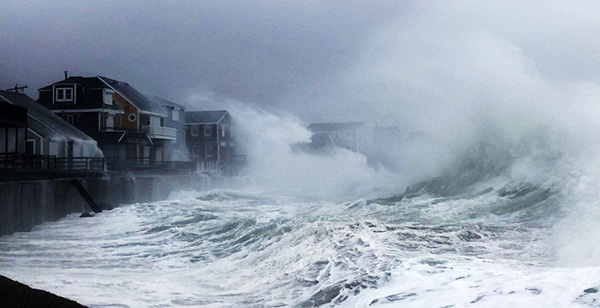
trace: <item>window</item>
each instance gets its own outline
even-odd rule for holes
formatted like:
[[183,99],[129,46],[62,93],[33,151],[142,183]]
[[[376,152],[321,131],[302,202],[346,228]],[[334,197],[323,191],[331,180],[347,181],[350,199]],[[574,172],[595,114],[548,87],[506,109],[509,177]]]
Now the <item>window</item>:
[[192,153],[193,157],[199,157],[200,147],[198,145],[194,145],[192,148]]
[[212,126],[213,125],[207,124],[205,125],[204,126],[204,136],[211,136],[212,134]]
[[103,103],[107,105],[113,105],[113,94],[114,92],[110,90],[106,89],[104,89],[103,92]]
[[198,136],[198,125],[191,125],[191,136]]
[[131,122],[135,122],[137,119],[137,117],[135,113],[130,113],[128,116],[128,120]]
[[74,125],[74,116],[72,115],[67,115],[66,118],[66,120],[69,124]]
[[107,115],[106,122],[106,128],[114,128],[114,116],[112,115]]
[[72,102],[73,100],[73,89],[71,88],[57,88],[55,94],[55,101],[58,102]]
[[177,109],[173,109],[172,112],[172,120],[175,121],[179,121],[179,112],[181,112]]
[[225,137],[225,125],[221,125],[221,131],[222,137]]
[[212,157],[213,155],[213,147],[211,145],[207,145],[206,147],[205,145],[205,156],[208,157]]

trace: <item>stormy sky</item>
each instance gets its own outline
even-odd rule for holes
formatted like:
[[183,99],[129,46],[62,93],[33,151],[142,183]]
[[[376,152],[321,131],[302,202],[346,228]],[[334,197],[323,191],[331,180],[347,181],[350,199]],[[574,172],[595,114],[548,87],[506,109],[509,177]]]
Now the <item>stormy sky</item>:
[[568,90],[555,93],[556,89],[585,88],[595,93],[600,77],[600,2],[594,1],[474,1],[311,1],[109,1],[0,0],[0,87],[7,88],[17,83],[30,85],[27,94],[37,99],[37,88],[62,79],[65,69],[72,75],[92,76],[101,75],[128,82],[143,93],[161,96],[183,104],[192,109],[218,108],[220,101],[231,99],[294,114],[307,121],[371,121],[414,124],[428,114],[431,121],[436,123],[466,106],[471,110],[491,104],[541,102],[559,95],[562,102]]

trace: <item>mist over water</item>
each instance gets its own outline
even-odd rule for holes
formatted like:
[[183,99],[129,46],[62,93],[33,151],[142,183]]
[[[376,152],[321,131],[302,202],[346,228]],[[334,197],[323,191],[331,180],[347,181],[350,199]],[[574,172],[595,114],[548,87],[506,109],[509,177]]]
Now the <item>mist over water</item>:
[[[0,267],[7,276],[76,300],[91,307],[413,307],[592,307],[599,301],[600,269],[596,256],[599,217],[596,210],[599,189],[597,108],[588,88],[557,89],[556,103],[509,104],[471,105],[446,115],[456,121],[447,132],[423,117],[423,125],[412,127],[422,135],[416,140],[390,140],[389,149],[398,157],[390,168],[370,164],[364,155],[341,149],[319,154],[297,150],[296,144],[311,141],[305,122],[287,112],[278,114],[237,102],[228,102],[227,108],[236,122],[237,147],[246,153],[248,165],[240,177],[229,180],[229,188],[204,191],[178,191],[165,201],[124,205],[90,219],[79,219],[76,214],[35,228],[33,232],[1,237],[0,242]],[[572,101],[557,99],[571,95]]]
[[558,106],[536,111],[527,106],[504,109],[503,113],[473,107],[461,134],[422,129],[424,136],[403,150],[401,141],[391,144],[400,157],[412,157],[412,165],[386,169],[369,163],[364,155],[341,149],[319,154],[296,150],[295,144],[311,141],[306,124],[290,114],[279,115],[233,102],[228,108],[238,126],[234,134],[241,141],[236,146],[246,151],[248,164],[241,177],[230,179],[229,189],[174,192],[167,201],[124,205],[88,220],[73,215],[38,227],[33,231],[0,238],[0,267],[7,276],[76,300],[91,307],[333,307],[507,307],[591,307],[599,300],[600,274],[596,255],[598,177],[595,121],[590,121],[595,108],[583,101],[577,111]]

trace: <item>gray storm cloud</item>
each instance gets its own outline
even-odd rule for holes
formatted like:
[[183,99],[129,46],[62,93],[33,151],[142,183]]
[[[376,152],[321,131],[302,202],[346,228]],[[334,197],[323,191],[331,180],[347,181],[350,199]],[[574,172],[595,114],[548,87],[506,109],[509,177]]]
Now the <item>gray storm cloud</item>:
[[16,83],[28,83],[32,88],[30,94],[37,96],[35,89],[61,78],[65,69],[76,75],[104,75],[126,81],[143,91],[179,101],[186,100],[191,89],[208,88],[219,96],[271,106],[278,105],[286,92],[296,85],[318,77],[329,76],[350,64],[358,45],[376,29],[410,9],[411,5],[389,1],[289,1],[282,3],[275,1],[178,1],[166,3],[142,1],[104,1],[92,4],[81,2],[0,0],[0,37],[3,41],[2,48],[0,83],[4,86]]
[[[535,89],[584,82],[597,83],[600,66],[600,46],[595,39],[600,27],[595,15],[600,5],[593,1],[578,1],[567,4],[555,0],[541,4],[531,1],[464,1],[448,3],[441,1],[285,1],[247,1],[243,2],[183,1],[164,3],[141,1],[104,1],[96,4],[55,1],[29,1],[1,0],[0,5],[0,37],[2,41],[0,84],[4,88],[16,83],[30,84],[29,95],[37,97],[35,89],[60,79],[65,69],[76,75],[104,75],[127,81],[144,92],[170,98],[194,106],[199,92],[210,93],[216,98],[229,98],[254,103],[267,108],[287,110],[308,121],[343,120],[347,119],[402,123],[409,125],[444,122],[448,109],[456,111],[475,101],[531,101],[532,83]],[[429,111],[429,106],[438,109],[434,115]]]

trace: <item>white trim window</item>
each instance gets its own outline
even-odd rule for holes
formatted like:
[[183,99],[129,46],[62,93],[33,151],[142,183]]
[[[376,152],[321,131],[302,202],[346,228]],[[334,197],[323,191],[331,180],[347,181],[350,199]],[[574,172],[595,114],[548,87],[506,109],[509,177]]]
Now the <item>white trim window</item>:
[[106,105],[113,105],[113,95],[114,91],[106,89],[103,89],[103,103]]
[[205,148],[205,157],[212,157],[213,155],[213,149],[212,145],[206,145]]
[[204,136],[211,136],[212,134],[212,125],[210,124],[205,124],[204,127]]
[[179,121],[179,117],[180,113],[179,109],[174,108],[172,111],[172,120],[175,121]]
[[198,126],[199,125],[191,125],[191,136],[198,136],[199,131]]
[[55,91],[55,101],[58,102],[72,102],[74,101],[73,96],[73,88],[56,88]]

